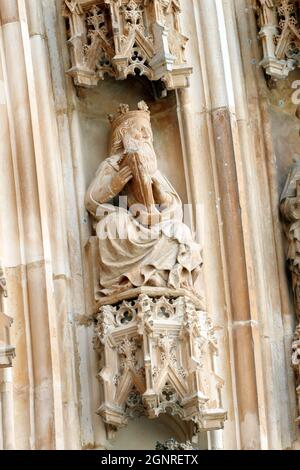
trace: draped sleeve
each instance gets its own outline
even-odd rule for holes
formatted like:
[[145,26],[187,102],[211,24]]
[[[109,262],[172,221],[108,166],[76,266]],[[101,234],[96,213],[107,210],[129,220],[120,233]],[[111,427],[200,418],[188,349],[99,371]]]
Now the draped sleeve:
[[111,188],[111,184],[113,177],[117,174],[118,170],[118,165],[117,163],[120,157],[121,156],[115,156],[108,158],[102,163],[100,165],[94,178],[87,191],[85,198],[85,205],[87,209],[96,219],[99,218],[99,208],[103,207],[106,209],[112,209],[113,205],[113,198],[117,195],[113,193]]

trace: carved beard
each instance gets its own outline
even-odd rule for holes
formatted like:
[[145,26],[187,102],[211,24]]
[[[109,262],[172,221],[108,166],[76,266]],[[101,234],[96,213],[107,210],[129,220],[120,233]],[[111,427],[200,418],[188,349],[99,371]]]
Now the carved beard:
[[[126,147],[130,153],[138,153],[140,157],[141,161],[146,173],[149,175],[153,175],[157,170],[157,160],[153,145],[151,140],[138,140],[131,138],[125,143],[127,143]],[[125,151],[126,153],[126,148]]]

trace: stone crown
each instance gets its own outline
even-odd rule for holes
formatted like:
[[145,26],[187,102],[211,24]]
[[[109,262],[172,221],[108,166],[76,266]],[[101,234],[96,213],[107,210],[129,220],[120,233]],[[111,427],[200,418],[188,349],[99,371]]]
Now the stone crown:
[[120,104],[117,112],[114,116],[113,114],[108,115],[108,119],[111,124],[113,130],[120,126],[121,123],[125,120],[135,118],[139,118],[144,117],[150,121],[150,112],[148,106],[144,101],[140,101],[137,106],[139,109],[130,111],[129,104]]

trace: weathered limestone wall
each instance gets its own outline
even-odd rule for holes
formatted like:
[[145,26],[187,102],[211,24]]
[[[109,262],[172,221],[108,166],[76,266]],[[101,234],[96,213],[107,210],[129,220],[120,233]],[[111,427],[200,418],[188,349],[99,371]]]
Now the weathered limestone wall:
[[[203,244],[205,285],[209,312],[219,327],[220,354],[217,369],[225,381],[222,400],[228,416],[224,431],[209,433],[209,448],[244,449],[279,449],[299,446],[299,433],[292,421],[296,415],[294,381],[290,363],[290,347],[294,321],[294,315],[285,272],[282,236],[278,212],[278,198],[288,167],[297,153],[299,121],[294,117],[287,83],[277,90],[268,90],[258,63],[261,57],[251,0],[183,0],[182,27],[189,39],[187,59],[194,69],[189,89],[169,93],[166,99],[154,103],[151,86],[142,81],[131,79],[125,82],[104,81],[91,90],[77,90],[65,72],[69,67],[69,58],[61,0],[0,0],[0,133],[2,146],[0,200],[0,258],[6,270],[9,296],[6,309],[15,318],[12,333],[16,351],[13,370],[0,376],[0,392],[2,403],[13,409],[14,419],[2,420],[1,447],[18,449],[105,448],[114,444],[107,442],[103,424],[95,412],[99,404],[96,357],[92,347],[92,328],[79,325],[76,318],[90,311],[92,291],[87,243],[92,232],[84,205],[84,193],[98,165],[107,155],[107,138],[109,126],[106,117],[121,101],[134,105],[142,98],[150,105],[159,165],[179,192],[184,202],[192,202],[194,219],[198,203],[200,211],[196,235]],[[176,433],[174,424],[167,422],[160,425],[161,439]],[[153,445],[152,432],[154,424],[143,421],[141,425]],[[136,422],[128,430],[129,449],[136,429]],[[118,437],[115,446],[126,448],[124,434]],[[296,72],[290,79],[297,79],[300,73]]]
[[[299,148],[300,139],[299,134],[299,120],[296,118],[295,113],[297,106],[295,91],[295,82],[299,81],[300,74],[298,70],[289,74],[288,78],[277,83],[275,87],[266,91],[266,97],[268,104],[271,126],[271,130],[274,153],[274,180],[276,180],[276,191],[275,200],[278,201],[282,193],[289,170],[300,157]],[[283,322],[285,326],[285,345],[287,354],[291,354],[291,344],[293,337],[293,332],[295,329],[296,319],[293,300],[291,277],[286,267],[284,258],[280,267],[282,275],[282,282],[287,285],[287,300],[285,308],[283,312]],[[292,405],[291,410],[291,417],[294,421],[297,416],[297,408],[294,407],[293,373],[291,369],[291,360],[288,356],[286,370],[290,379],[289,386],[290,400]],[[282,229],[281,238],[281,245],[284,249],[284,254],[286,254],[288,249],[286,237]]]
[[[76,399],[76,388],[73,377],[72,363],[74,355],[72,336],[68,317],[66,285],[69,279],[66,237],[64,231],[64,201],[62,196],[63,186],[59,181],[62,175],[51,89],[49,66],[39,2],[3,1],[1,5],[1,61],[4,80],[2,84],[7,126],[3,140],[7,149],[5,179],[6,197],[1,206],[1,223],[3,238],[1,254],[6,271],[9,293],[9,307],[14,313],[14,325],[13,336],[18,359],[13,370],[13,401],[16,426],[12,445],[19,449],[38,448],[42,449],[53,448],[75,447],[79,438],[76,421],[78,417]],[[71,352],[68,362],[71,366],[62,371],[61,365],[69,347]],[[68,442],[67,433],[73,434]],[[11,220],[6,225],[5,219]]]
[[[278,208],[278,187],[274,162],[274,153],[271,124],[266,94],[266,83],[259,64],[261,53],[257,40],[255,18],[251,9],[251,2],[246,3],[235,1],[238,23],[238,32],[240,40],[243,70],[249,110],[248,126],[250,126],[252,137],[252,162],[246,173],[247,191],[249,201],[254,201],[249,204],[251,225],[256,227],[252,254],[253,264],[253,272],[248,275],[254,282],[251,297],[256,299],[257,310],[254,316],[258,322],[260,337],[255,347],[258,394],[259,398],[262,444],[270,448],[283,448],[297,446],[299,435],[294,422],[295,412],[295,395],[292,389],[293,383],[289,354],[292,334],[293,314],[288,290],[284,264],[283,250]],[[272,412],[280,401],[281,405],[276,414]],[[252,264],[249,259],[248,266]]]
[[299,130],[299,121],[295,115],[297,104],[293,102],[293,95],[297,98],[299,97],[295,95],[296,89],[292,87],[295,82],[300,80],[300,74],[299,70],[295,70],[294,72],[290,73],[287,79],[278,81],[275,87],[271,87],[266,93],[268,101],[272,127],[272,137],[274,145],[274,150],[276,157],[276,167],[279,191],[282,191],[289,168],[293,165],[295,159],[299,159],[300,151],[299,145],[300,141]]

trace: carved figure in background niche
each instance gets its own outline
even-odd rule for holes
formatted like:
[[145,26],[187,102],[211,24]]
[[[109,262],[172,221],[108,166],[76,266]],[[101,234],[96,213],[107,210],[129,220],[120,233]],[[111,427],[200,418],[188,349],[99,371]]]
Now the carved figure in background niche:
[[[287,260],[288,267],[291,273],[292,288],[294,297],[295,312],[296,312],[298,324],[294,336],[292,346],[292,365],[294,370],[296,382],[296,391],[298,403],[298,409],[300,413],[300,322],[300,236],[300,160],[293,165],[288,177],[281,198],[281,211],[285,222],[284,227],[288,243]],[[300,414],[296,420],[300,426]]]
[[295,308],[297,317],[300,319],[300,160],[291,169],[286,182],[281,198],[281,212],[284,218],[285,223],[284,227],[286,236],[288,242],[287,259],[288,268],[291,274],[292,283],[292,287],[294,295]]
[[[100,281],[102,295],[108,295],[134,287],[146,286],[179,288],[184,287],[192,289],[197,287],[202,263],[200,246],[194,241],[191,231],[183,222],[182,203],[179,196],[168,180],[158,170],[148,107],[145,103],[140,102],[137,110],[130,111],[128,105],[120,105],[118,115],[110,117],[112,129],[111,134],[110,155],[100,166],[86,194],[86,207],[95,219],[100,252]],[[121,198],[121,203],[116,201],[117,196],[126,197],[125,204]]]

